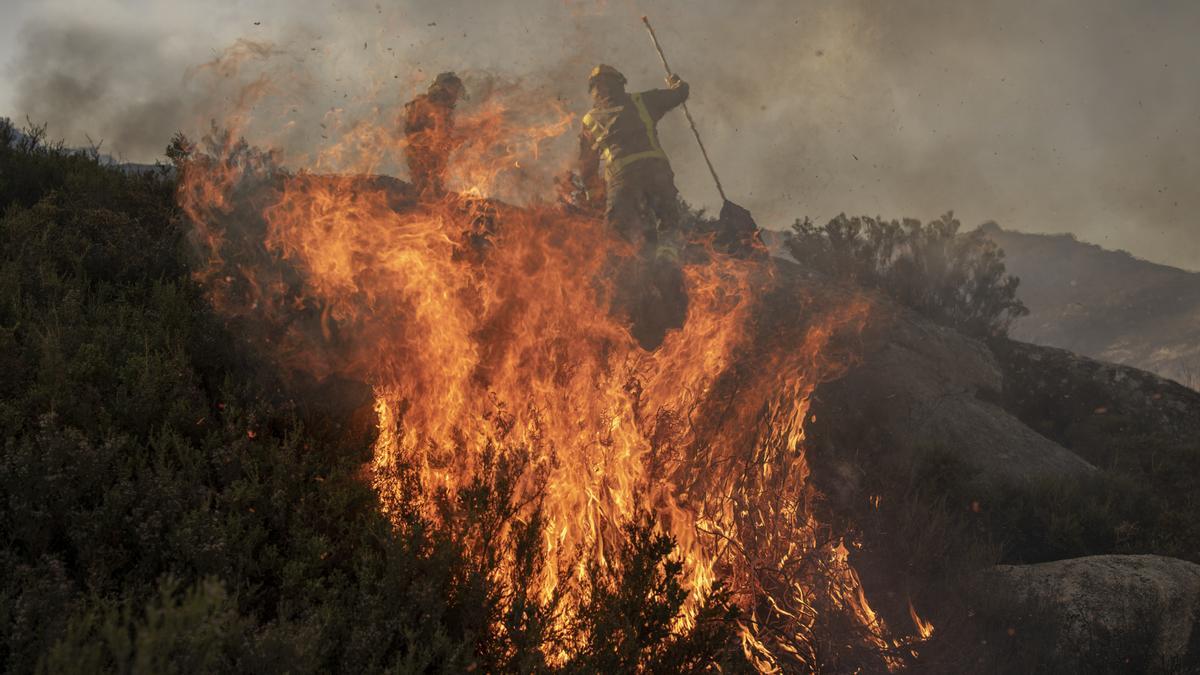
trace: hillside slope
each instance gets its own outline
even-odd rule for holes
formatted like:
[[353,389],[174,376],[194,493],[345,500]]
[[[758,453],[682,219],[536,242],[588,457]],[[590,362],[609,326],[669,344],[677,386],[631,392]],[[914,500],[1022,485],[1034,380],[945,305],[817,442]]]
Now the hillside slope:
[[1067,349],[1097,359],[1138,367],[1194,386],[1200,383],[1200,274],[1141,260],[1123,251],[1112,251],[1076,240],[1073,236],[1029,234],[1005,230],[989,223],[982,228],[1005,252],[1008,271],[1021,279],[1020,295],[1031,313],[1014,324],[1011,333],[1015,339]]
[[[13,147],[0,124],[0,358],[8,377],[0,385],[0,528],[11,534],[0,547],[6,576],[0,583],[0,668],[7,672],[393,672],[554,672],[543,656],[563,650],[551,607],[525,601],[540,569],[532,546],[544,533],[532,525],[483,541],[479,525],[510,517],[512,476],[497,467],[460,499],[444,499],[442,521],[430,520],[403,498],[385,519],[385,504],[363,474],[375,426],[353,423],[361,387],[338,381],[292,383],[252,348],[253,334],[215,312],[196,281],[195,262],[170,176],[128,174],[76,153]],[[817,386],[804,432],[811,479],[823,494],[806,493],[821,516],[820,547],[858,568],[877,611],[903,637],[916,606],[938,626],[930,641],[894,653],[926,672],[977,672],[1005,649],[1043,664],[1049,652],[1040,645],[1009,646],[968,621],[986,606],[963,607],[960,580],[997,562],[1030,563],[1087,555],[1150,553],[1199,561],[1195,434],[1154,424],[1155,435],[1128,427],[1128,418],[1196,420],[1200,402],[1145,375],[1112,371],[1068,356],[983,345],[881,298],[870,297],[872,310],[860,329],[839,331],[813,355],[848,367],[845,377]],[[615,573],[591,572],[592,610],[574,635],[591,647],[571,656],[566,672],[733,672],[740,648],[720,595],[707,619],[685,634],[671,631],[683,601],[671,538],[653,538],[650,524],[631,529]],[[863,290],[781,263],[751,324],[755,332],[733,368],[704,395],[706,409],[726,411],[749,390],[743,384],[833,325],[822,319],[864,300]],[[846,624],[829,621],[811,630],[825,662],[880,664],[875,642],[848,644]],[[500,573],[497,562],[522,555],[531,562],[511,577]],[[1146,652],[1151,640],[1120,625],[1117,636]],[[796,558],[828,579],[828,555]],[[648,628],[633,642],[623,639],[629,620]],[[407,186],[378,178],[401,202]],[[1189,665],[1200,659],[1200,650],[1183,651]],[[1002,627],[1013,618],[997,608]],[[1112,444],[1091,444],[1103,432]]]

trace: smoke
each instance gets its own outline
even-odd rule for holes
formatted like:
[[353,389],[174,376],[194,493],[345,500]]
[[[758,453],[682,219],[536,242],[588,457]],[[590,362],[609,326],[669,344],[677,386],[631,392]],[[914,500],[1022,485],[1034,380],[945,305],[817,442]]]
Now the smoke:
[[[588,106],[583,80],[594,62],[606,61],[625,71],[633,88],[661,87],[662,69],[638,19],[649,12],[674,68],[693,85],[692,110],[730,197],[750,208],[764,225],[785,229],[796,216],[828,217],[844,212],[932,218],[951,208],[968,224],[992,219],[1017,230],[1076,233],[1082,239],[1186,268],[1200,269],[1200,157],[1200,89],[1194,86],[1194,66],[1200,59],[1200,5],[1187,0],[1133,3],[1116,0],[1063,0],[1056,2],[917,0],[900,3],[771,0],[757,3],[694,2],[414,2],[396,6],[271,0],[217,12],[199,4],[160,10],[148,3],[86,14],[78,0],[61,0],[35,12],[23,27],[10,68],[17,117],[27,114],[70,142],[104,138],[105,149],[141,162],[158,156],[173,131],[201,128],[235,103],[230,79],[194,70],[240,38],[273,46],[274,83],[304,97],[302,109],[258,109],[256,119],[285,115],[287,124],[271,140],[312,149],[332,112],[345,118],[373,108],[393,112],[441,70],[465,71],[469,87],[491,76],[506,77],[582,113]],[[660,127],[683,194],[693,204],[719,208],[719,199],[682,115],[671,115]],[[565,138],[550,148],[565,166],[574,145]]]
[[173,131],[172,124],[184,110],[176,81],[164,87],[159,51],[151,36],[131,30],[118,29],[98,31],[80,23],[57,25],[36,21],[26,26],[20,39],[21,53],[15,65],[18,109],[37,123],[46,123],[52,132],[76,143],[88,136],[97,141],[105,141],[104,149],[116,149],[127,156],[141,158],[159,155]]

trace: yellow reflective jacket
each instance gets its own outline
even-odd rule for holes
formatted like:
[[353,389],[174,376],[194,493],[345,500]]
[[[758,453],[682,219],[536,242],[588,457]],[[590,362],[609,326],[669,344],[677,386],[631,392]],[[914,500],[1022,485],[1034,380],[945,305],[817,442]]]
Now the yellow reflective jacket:
[[678,86],[668,89],[656,89],[627,95],[606,105],[594,108],[583,116],[580,137],[580,161],[581,175],[586,185],[592,185],[597,177],[599,159],[604,158],[607,174],[610,178],[619,175],[622,169],[636,162],[649,159],[668,160],[659,143],[656,124],[668,111],[681,104],[687,99],[689,90],[687,83],[681,82]]

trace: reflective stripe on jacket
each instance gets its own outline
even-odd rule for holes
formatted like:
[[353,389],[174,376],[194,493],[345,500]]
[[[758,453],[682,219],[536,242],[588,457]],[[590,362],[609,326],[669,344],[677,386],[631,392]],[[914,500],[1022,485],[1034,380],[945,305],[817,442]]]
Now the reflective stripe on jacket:
[[607,175],[613,176],[629,165],[640,160],[656,158],[666,161],[667,157],[660,144],[655,124],[667,112],[687,99],[688,87],[684,82],[677,87],[670,89],[659,89],[631,94],[609,106],[591,110],[582,118],[581,145],[581,162],[584,179],[595,174],[596,164],[601,157],[605,160]]
[[[617,172],[624,167],[639,160],[655,157],[663,159],[667,159],[658,140],[655,122],[648,111],[640,93],[631,94],[631,99],[638,116],[646,141],[646,149],[630,152],[627,147],[618,146],[613,142],[612,129],[620,119],[620,113],[624,110],[623,106],[592,111],[584,115],[582,122],[593,138],[593,148],[598,150],[606,163],[606,169],[611,172]],[[606,115],[608,123],[607,127],[596,118],[600,115]],[[641,145],[638,143],[626,143],[625,145]]]

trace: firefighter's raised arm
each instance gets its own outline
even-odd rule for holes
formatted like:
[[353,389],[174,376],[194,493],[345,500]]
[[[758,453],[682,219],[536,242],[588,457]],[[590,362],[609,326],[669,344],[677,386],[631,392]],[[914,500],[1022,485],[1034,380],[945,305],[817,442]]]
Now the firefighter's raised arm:
[[688,98],[690,91],[689,85],[676,74],[671,74],[667,79],[668,89],[654,89],[642,93],[643,100],[646,104],[648,111],[656,122],[669,111],[685,102]]

